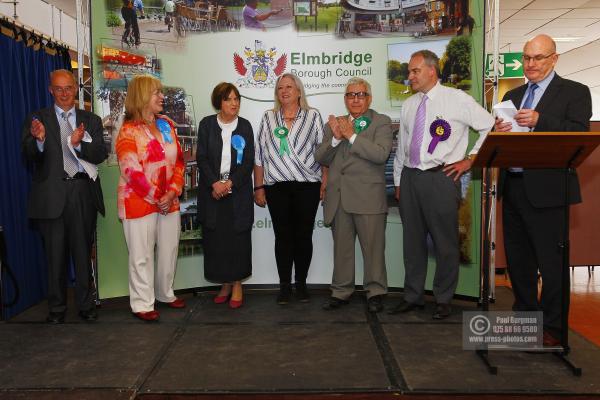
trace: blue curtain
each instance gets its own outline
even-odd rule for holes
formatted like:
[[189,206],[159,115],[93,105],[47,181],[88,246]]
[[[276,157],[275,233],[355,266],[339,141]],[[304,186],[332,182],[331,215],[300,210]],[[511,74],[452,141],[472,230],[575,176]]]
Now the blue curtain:
[[[5,263],[14,273],[18,287],[19,296],[15,304],[8,307],[2,307],[2,319],[7,319],[38,303],[45,298],[47,291],[47,272],[41,237],[37,231],[33,230],[26,214],[27,197],[29,192],[31,177],[21,154],[21,132],[24,119],[29,112],[52,105],[52,98],[48,90],[50,71],[58,69],[70,69],[70,58],[67,50],[59,48],[56,55],[49,55],[42,46],[37,52],[33,46],[27,47],[26,43],[0,33],[0,53],[2,60],[0,64],[0,224],[3,228],[7,252]],[[2,275],[2,303],[10,303],[15,297],[15,289],[13,281],[5,271]]]

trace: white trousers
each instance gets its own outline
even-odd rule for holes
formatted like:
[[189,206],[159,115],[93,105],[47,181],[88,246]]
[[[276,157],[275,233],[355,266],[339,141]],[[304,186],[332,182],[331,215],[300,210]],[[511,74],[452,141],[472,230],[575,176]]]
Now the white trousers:
[[[155,299],[162,302],[171,302],[176,299],[173,289],[179,242],[181,220],[179,211],[164,215],[156,213],[145,216],[141,218],[123,220],[124,231],[129,253],[129,283],[130,303],[133,313],[153,311]],[[157,266],[155,269],[155,247]]]

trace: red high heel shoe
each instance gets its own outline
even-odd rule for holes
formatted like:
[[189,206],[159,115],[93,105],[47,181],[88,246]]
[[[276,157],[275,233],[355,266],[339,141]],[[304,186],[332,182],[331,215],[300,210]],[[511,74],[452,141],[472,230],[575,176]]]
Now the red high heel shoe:
[[240,308],[243,304],[243,299],[239,300],[235,300],[231,299],[229,302],[229,306],[231,309],[235,309]]
[[215,296],[213,300],[215,304],[221,304],[225,303],[230,299],[231,295],[232,294],[229,294],[225,296]]
[[140,312],[134,313],[135,316],[140,319],[147,322],[158,321],[159,319],[159,313],[155,310],[151,310],[153,311],[144,312]]
[[180,309],[182,308],[185,308],[186,304],[185,305],[185,300],[181,298],[177,298],[173,301],[166,304],[171,308]]

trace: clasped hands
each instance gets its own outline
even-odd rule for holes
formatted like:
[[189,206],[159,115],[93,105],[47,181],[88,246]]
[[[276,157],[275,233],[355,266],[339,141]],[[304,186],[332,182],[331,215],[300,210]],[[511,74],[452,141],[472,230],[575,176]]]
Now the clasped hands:
[[213,192],[212,190],[212,195],[214,199],[219,200],[224,197],[230,194],[233,184],[231,180],[226,180],[228,181],[216,181],[216,182],[212,184]]
[[354,134],[354,130],[353,126],[347,117],[337,117],[331,114],[328,119],[329,125],[332,131],[333,135],[337,140],[342,140],[344,139],[349,140],[352,136]]
[[[44,141],[46,137],[45,127],[42,122],[37,119],[34,119],[31,124],[30,133],[34,138],[40,142]],[[84,136],[85,132],[85,128],[82,122],[73,132],[70,139],[73,147],[77,147],[81,142]]]
[[158,200],[157,205],[160,210],[161,214],[164,215],[168,214],[171,207],[172,203],[176,196],[176,193],[170,190],[169,190]]

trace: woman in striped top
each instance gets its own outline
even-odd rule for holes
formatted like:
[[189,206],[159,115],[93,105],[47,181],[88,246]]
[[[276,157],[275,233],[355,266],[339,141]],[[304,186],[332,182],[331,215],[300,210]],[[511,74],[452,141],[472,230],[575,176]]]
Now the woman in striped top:
[[292,271],[295,267],[295,281],[296,295],[300,301],[307,302],[309,298],[306,282],[313,251],[312,238],[315,217],[325,184],[326,179],[322,179],[321,166],[314,160],[314,153],[323,136],[323,123],[319,111],[309,107],[305,97],[303,85],[298,77],[290,73],[286,73],[279,78],[275,87],[275,108],[264,112],[257,137],[254,173],[256,204],[262,207],[268,204],[275,235],[275,254],[280,283],[280,292],[276,302],[283,305],[290,301],[292,292]]
[[[126,116],[116,141],[116,150],[121,173],[118,186],[118,207],[119,217],[122,221],[129,254],[129,281],[130,305],[135,316],[146,321],[157,321],[160,315],[154,308],[155,299],[173,308],[185,308],[185,302],[174,295],[173,284],[178,251],[180,227],[179,201],[184,181],[183,177],[184,165],[182,151],[178,141],[174,122],[162,114],[164,97],[160,81],[151,75],[137,75],[129,84],[125,104]],[[157,256],[156,272],[154,267],[155,245]]]

